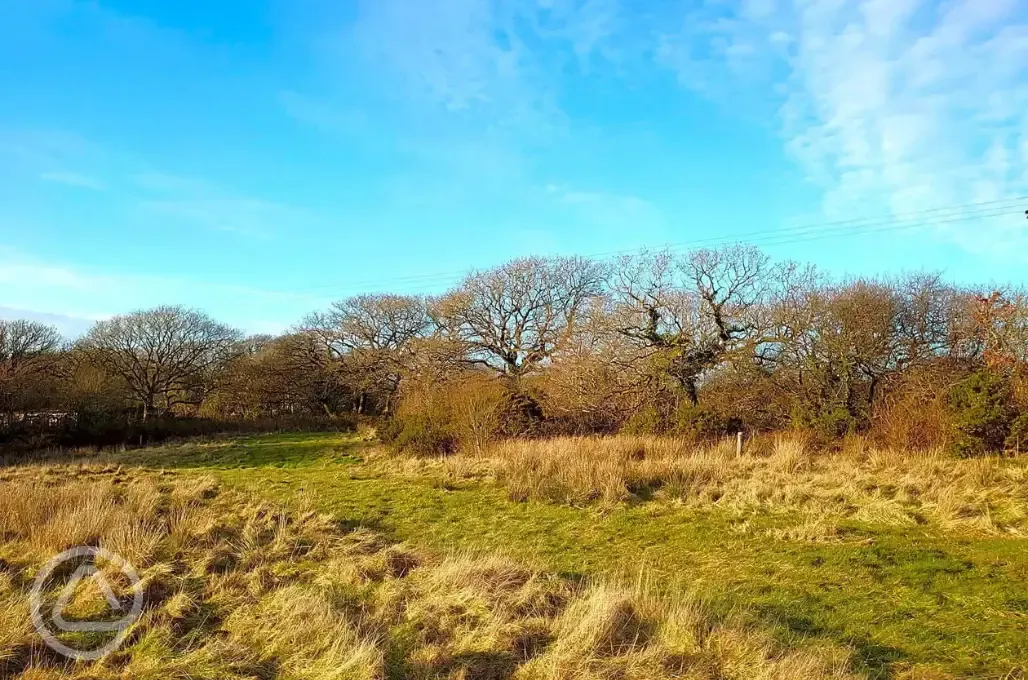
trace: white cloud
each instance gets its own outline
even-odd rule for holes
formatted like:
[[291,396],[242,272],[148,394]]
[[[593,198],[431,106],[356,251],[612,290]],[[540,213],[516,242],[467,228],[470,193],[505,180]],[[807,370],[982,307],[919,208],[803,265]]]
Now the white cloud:
[[[268,236],[302,225],[309,225],[319,220],[314,214],[300,207],[243,193],[205,179],[172,175],[158,171],[146,160],[97,145],[73,133],[58,130],[40,129],[0,129],[0,169],[11,169],[15,175],[34,178],[50,183],[81,189],[104,192],[106,198],[124,208],[141,210],[207,229],[232,232],[247,236]],[[82,168],[81,172],[53,169],[69,167]]]
[[[565,123],[559,102],[562,80],[573,67],[587,72],[596,58],[615,64],[624,52],[626,16],[620,0],[440,0],[432,3],[413,0],[364,0],[357,3],[356,19],[334,35],[326,55],[340,68],[394,102],[398,98],[418,111],[417,128],[424,135],[457,119],[467,132],[507,130],[522,135],[541,136]],[[327,118],[335,127],[335,117],[322,103],[287,95],[282,104],[297,118],[310,120],[323,128]]]
[[[413,0],[366,0],[356,3],[355,17],[312,41],[324,72],[335,75],[318,88],[316,97],[290,91],[280,94],[280,105],[295,119],[358,146],[373,138],[404,157],[397,170],[380,182],[389,203],[424,206],[442,214],[458,206],[485,213],[487,205],[510,205],[525,209],[541,195],[536,152],[565,143],[574,134],[569,118],[561,108],[561,90],[570,72],[588,72],[602,61],[614,64],[623,52],[625,14],[620,0],[442,0],[436,3]],[[376,115],[358,115],[361,105]]]
[[[33,318],[41,321],[51,316],[55,323],[63,318],[70,326],[57,324],[65,331],[73,327],[79,332],[91,321],[163,303],[190,305],[205,308],[212,304],[226,312],[224,320],[250,331],[269,328],[274,322],[264,317],[272,309],[291,313],[297,302],[312,309],[326,306],[330,301],[319,295],[285,292],[201,281],[155,274],[101,272],[85,267],[50,261],[0,246],[0,318]],[[280,329],[295,320],[289,316],[288,321],[279,322]]]
[[97,147],[76,134],[61,130],[12,128],[4,126],[0,128],[0,158],[19,167],[26,168],[36,173],[52,172],[54,167],[66,167],[69,159],[79,159],[89,163],[96,163],[103,155]]
[[291,205],[234,193],[224,188],[201,179],[156,173],[142,173],[129,178],[138,192],[136,199],[141,208],[215,230],[233,232],[250,236],[267,236],[276,231],[286,230],[309,224],[316,218],[306,211]]
[[[563,41],[569,44],[583,71],[590,71],[592,57],[597,54],[610,62],[617,62],[624,57],[624,28],[628,17],[619,0],[558,0],[531,7],[535,30],[542,38],[553,41]],[[540,14],[539,9],[547,10]]]
[[[688,16],[683,31],[664,37],[663,62],[677,70],[682,83],[703,91],[738,93],[759,83],[766,99],[779,106],[779,129],[788,152],[825,192],[824,209],[829,216],[895,211],[899,212],[1028,195],[1028,14],[1019,0],[782,0],[778,3],[708,2]],[[940,233],[977,252],[1011,252],[1011,237],[1028,247],[1024,216],[1012,209],[1010,218],[996,219],[970,230],[963,224],[940,227]],[[755,52],[738,48],[742,45],[758,47]]]
[[69,172],[45,172],[40,175],[40,179],[73,187],[101,191],[105,189],[105,185],[101,180],[85,175]]
[[118,277],[87,272],[62,264],[43,261],[0,246],[0,305],[12,308],[35,310],[39,313],[46,313],[90,319],[101,318],[111,312],[97,307],[98,300],[100,307],[127,290],[134,290],[126,281]]
[[653,203],[635,195],[572,188],[550,183],[544,187],[545,195],[563,205],[592,228],[596,233],[602,232],[608,237],[605,242],[612,240],[619,246],[623,245],[627,236],[633,248],[640,242],[653,243],[666,236],[666,220],[661,210]]
[[41,289],[52,288],[72,289],[93,295],[116,290],[118,282],[115,278],[106,276],[87,274],[66,266],[45,262],[24,256],[17,252],[7,248],[0,247],[0,283],[4,284],[6,293],[20,287]]
[[497,4],[472,0],[443,0],[439,2],[410,2],[406,0],[375,0],[360,3],[359,18],[352,30],[352,37],[371,60],[383,64],[402,80],[411,93],[440,103],[449,110],[462,110],[481,105],[507,106],[519,104],[527,94],[521,60],[523,49],[514,31],[505,31],[506,18]]
[[41,312],[31,310],[0,306],[0,319],[9,320],[30,320],[56,327],[64,337],[73,339],[85,333],[96,320],[79,316]]

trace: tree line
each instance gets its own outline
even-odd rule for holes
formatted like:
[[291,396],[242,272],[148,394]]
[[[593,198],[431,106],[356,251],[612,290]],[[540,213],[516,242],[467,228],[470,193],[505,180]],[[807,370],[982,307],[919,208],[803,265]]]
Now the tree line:
[[284,421],[298,418],[347,421],[359,416],[381,419],[381,432],[404,448],[441,452],[482,444],[495,437],[628,431],[696,437],[797,428],[828,441],[853,433],[867,433],[891,445],[909,447],[951,446],[968,454],[1028,444],[1028,296],[1014,286],[999,291],[949,284],[938,274],[919,273],[897,277],[837,280],[809,265],[774,261],[756,248],[738,245],[688,252],[646,252],[605,261],[577,257],[525,258],[472,274],[441,296],[370,294],[347,298],[311,315],[284,334],[247,336],[197,310],[167,305],[99,321],[81,338],[66,342],[54,328],[30,321],[0,321],[0,429],[8,439],[47,426],[83,437],[156,423]]

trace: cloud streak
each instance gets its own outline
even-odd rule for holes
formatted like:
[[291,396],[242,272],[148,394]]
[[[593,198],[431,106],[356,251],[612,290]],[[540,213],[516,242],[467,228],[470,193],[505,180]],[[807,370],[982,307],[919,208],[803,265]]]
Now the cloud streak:
[[[709,3],[688,18],[689,29],[664,38],[662,57],[686,85],[705,92],[710,82],[727,82],[729,88],[762,83],[769,102],[778,107],[778,128],[786,149],[813,182],[824,189],[824,211],[831,216],[880,210],[899,212],[1028,195],[1028,14],[1017,0],[823,0],[756,0],[749,2]],[[970,237],[967,228],[946,228],[943,235],[978,253],[1009,251],[1010,237],[1026,245],[1023,215],[992,221]]]
[[237,313],[226,319],[251,331],[266,330],[275,324],[280,331],[293,320],[274,322],[256,316],[300,304],[311,309],[327,305],[330,301],[319,295],[267,290],[245,286],[220,284],[153,274],[97,272],[83,267],[45,260],[0,245],[0,318],[30,318],[57,324],[63,331],[79,333],[95,320],[161,303],[204,305],[212,300],[229,304]]
[[[1018,0],[705,0],[641,6],[612,0],[512,0],[484,3],[471,0],[419,3],[402,0],[363,2],[349,33],[365,62],[390,74],[398,95],[429,110],[418,128],[444,139],[455,129],[470,145],[480,138],[509,149],[506,154],[515,166],[543,131],[565,133],[573,126],[561,107],[568,72],[584,77],[602,69],[605,76],[628,79],[670,68],[681,85],[716,101],[741,119],[770,121],[785,153],[822,192],[825,217],[901,212],[1028,195],[1028,9]],[[1025,238],[1021,223],[1011,218],[990,220],[970,238],[966,226],[939,227],[935,232],[975,252],[996,254],[995,242]]]
[[157,173],[142,173],[129,178],[135,189],[142,192],[137,196],[138,203],[143,209],[210,229],[257,237],[268,237],[280,229],[294,228],[298,225],[311,223],[316,218],[303,209],[287,204],[235,193],[203,180]]
[[[266,238],[299,225],[309,225],[319,220],[317,216],[301,207],[240,192],[202,178],[173,175],[157,171],[145,160],[102,147],[72,133],[56,130],[0,130],[0,163],[16,174],[68,189],[100,192],[120,206],[162,216],[180,223],[217,231],[232,232],[241,236]],[[82,168],[83,172],[71,172],[62,168]]]
[[87,189],[95,191],[103,191],[105,187],[104,183],[96,178],[80,174],[69,172],[45,172],[40,175],[40,179],[77,188]]

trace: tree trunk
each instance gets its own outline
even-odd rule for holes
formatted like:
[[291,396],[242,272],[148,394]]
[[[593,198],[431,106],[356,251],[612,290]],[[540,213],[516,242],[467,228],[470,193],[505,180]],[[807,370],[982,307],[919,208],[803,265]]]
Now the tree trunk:
[[684,382],[684,386],[692,407],[698,407],[698,391],[695,379],[686,379]]

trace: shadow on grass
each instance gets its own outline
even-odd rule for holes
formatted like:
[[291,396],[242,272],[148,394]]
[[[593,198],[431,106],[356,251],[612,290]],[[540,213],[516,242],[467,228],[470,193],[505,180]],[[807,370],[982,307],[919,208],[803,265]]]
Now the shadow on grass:
[[368,518],[355,519],[345,518],[337,518],[332,522],[339,532],[346,534],[361,530],[368,530],[394,541],[389,535],[388,529],[380,522],[374,519]]
[[[846,645],[853,649],[851,660],[855,671],[873,680],[888,680],[895,677],[894,664],[909,659],[909,655],[901,649],[877,643],[868,637],[855,637],[845,631],[821,625],[811,618],[799,613],[791,606],[764,604],[754,608],[757,615],[773,628],[789,635],[811,640],[825,640]],[[781,639],[782,644],[789,644],[789,639]]]
[[233,469],[256,468],[297,468],[328,464],[341,465],[361,463],[359,452],[365,443],[351,434],[339,433],[303,433],[266,435],[201,442],[191,442],[132,450],[101,456],[111,462],[133,466],[164,469],[199,468]]

